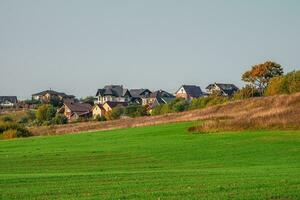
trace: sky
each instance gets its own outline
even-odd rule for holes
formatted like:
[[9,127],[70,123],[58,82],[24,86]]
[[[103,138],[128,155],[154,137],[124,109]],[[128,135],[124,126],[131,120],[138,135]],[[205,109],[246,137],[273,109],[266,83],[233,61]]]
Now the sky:
[[286,72],[300,69],[300,0],[194,0],[90,0],[0,0],[0,96],[9,95],[15,95],[22,99],[30,98],[31,94],[51,88],[55,90],[80,97],[95,95],[97,89],[109,84],[120,84],[127,88],[148,88],[152,90],[161,89],[174,92],[183,84],[197,84],[204,90],[207,85],[214,82],[233,83],[240,87],[244,84],[241,80],[241,74],[256,64],[271,60],[281,64]]

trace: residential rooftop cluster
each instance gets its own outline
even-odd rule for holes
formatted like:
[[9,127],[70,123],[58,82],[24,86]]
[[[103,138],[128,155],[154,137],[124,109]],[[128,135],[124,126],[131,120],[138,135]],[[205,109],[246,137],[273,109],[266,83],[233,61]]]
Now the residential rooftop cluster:
[[43,103],[60,102],[57,112],[63,114],[70,121],[79,119],[79,118],[103,116],[114,108],[118,106],[126,107],[130,105],[139,105],[147,107],[148,112],[151,113],[152,109],[162,104],[166,104],[177,98],[182,98],[190,101],[190,100],[201,97],[205,97],[217,93],[222,96],[232,96],[235,92],[239,90],[234,84],[214,83],[207,86],[205,92],[203,92],[200,86],[192,85],[182,85],[174,94],[163,90],[152,91],[146,88],[136,89],[129,89],[125,88],[121,85],[107,85],[102,88],[98,89],[89,101],[76,99],[75,95],[70,95],[52,90],[46,90],[32,95],[32,101],[18,101],[16,96],[0,96],[0,105],[1,109],[14,108],[35,108],[34,100],[35,101]]

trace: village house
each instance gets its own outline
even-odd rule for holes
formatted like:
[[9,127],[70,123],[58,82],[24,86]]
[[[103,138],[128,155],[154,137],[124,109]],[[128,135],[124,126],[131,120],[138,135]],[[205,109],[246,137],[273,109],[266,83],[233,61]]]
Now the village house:
[[0,96],[0,107],[7,108],[16,107],[18,102],[17,97],[15,96]]
[[158,105],[165,104],[169,103],[170,102],[176,98],[175,96],[165,91],[161,90],[158,90],[150,94],[150,96],[147,100],[147,104],[145,105],[149,105],[149,111],[151,114],[151,110],[158,106]]
[[176,98],[180,98],[189,99],[187,100],[191,99],[198,98],[202,96],[203,94],[203,93],[200,87],[195,85],[182,85],[177,91],[175,94],[176,96]]
[[32,99],[42,101],[40,102],[44,102],[49,103],[51,100],[52,99],[56,98],[61,101],[65,102],[66,101],[70,102],[74,102],[75,98],[76,97],[72,95],[68,95],[64,93],[55,91],[53,90],[46,90],[32,95]]
[[113,102],[129,102],[131,98],[131,97],[130,93],[128,89],[124,89],[122,85],[107,85],[102,89],[98,89],[96,96],[98,100],[96,103],[104,104],[104,103],[108,101]]
[[79,119],[80,118],[87,118],[91,116],[92,111],[92,107],[90,104],[84,103],[66,102],[65,102],[62,107],[58,110],[58,113],[60,113],[67,117],[69,121],[74,121]]
[[131,102],[134,103],[142,105],[146,105],[147,104],[147,100],[150,96],[152,92],[148,89],[131,89],[129,90],[131,97]]
[[92,109],[92,114],[94,119],[96,119],[98,116],[101,117],[105,115],[106,111],[103,106],[104,105],[100,104],[96,103],[96,105],[95,103]]
[[118,106],[120,106],[124,107],[128,106],[128,103],[126,102],[114,102],[108,101],[104,103],[103,106],[103,107],[105,111],[106,112],[110,111],[114,108]]
[[214,83],[209,85],[206,88],[208,94],[218,94],[224,96],[231,96],[240,89],[233,84]]
[[120,106],[124,107],[128,106],[128,102],[117,102],[107,101],[103,104],[98,104],[98,103],[93,106],[92,110],[92,114],[94,119],[98,116],[100,117],[105,116],[106,113],[110,111],[114,108],[118,106]]

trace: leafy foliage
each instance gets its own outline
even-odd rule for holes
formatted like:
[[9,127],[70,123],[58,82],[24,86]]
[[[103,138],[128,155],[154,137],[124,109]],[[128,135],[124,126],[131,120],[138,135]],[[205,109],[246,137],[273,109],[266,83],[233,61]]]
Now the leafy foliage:
[[112,109],[112,110],[107,112],[105,116],[107,118],[105,119],[112,120],[118,119],[124,114],[124,110],[125,110],[123,106],[118,106]]
[[235,93],[233,98],[236,100],[243,99],[251,98],[252,97],[256,97],[260,96],[260,94],[257,88],[252,85],[249,85],[249,84],[245,86],[241,89]]
[[290,94],[298,92],[300,92],[300,69],[299,71],[295,71],[291,72],[284,76],[276,77],[272,78],[267,88],[266,87],[265,95],[269,96],[271,95],[286,94]]
[[283,69],[281,66],[281,65],[271,61],[267,61],[267,62],[260,64],[254,65],[251,70],[245,72],[242,76],[242,80],[255,86],[260,90],[261,95],[268,84],[271,78],[278,76],[281,76],[283,73]]
[[48,104],[43,104],[45,105],[41,105],[38,109],[36,113],[36,119],[41,122],[48,121],[52,120],[55,116],[56,114],[56,110],[53,106]]

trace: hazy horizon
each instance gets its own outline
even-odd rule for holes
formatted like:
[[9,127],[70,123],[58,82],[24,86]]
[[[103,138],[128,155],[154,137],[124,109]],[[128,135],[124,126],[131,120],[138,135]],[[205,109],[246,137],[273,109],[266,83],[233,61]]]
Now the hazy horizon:
[[277,0],[266,0],[240,1],[234,0],[196,1],[154,1],[133,0],[125,1],[71,1],[32,1],[0,0],[0,96],[15,95],[21,99],[28,98],[33,94],[50,88],[80,97],[94,95],[97,89],[109,84],[120,84],[127,88],[148,88],[152,90],[161,89],[174,92],[183,84],[197,84],[203,89],[210,83],[216,82],[233,83],[240,87],[244,85],[241,80],[241,74],[255,64],[271,60],[281,64],[286,72],[299,69],[300,36],[300,1],[294,0],[283,1]]

